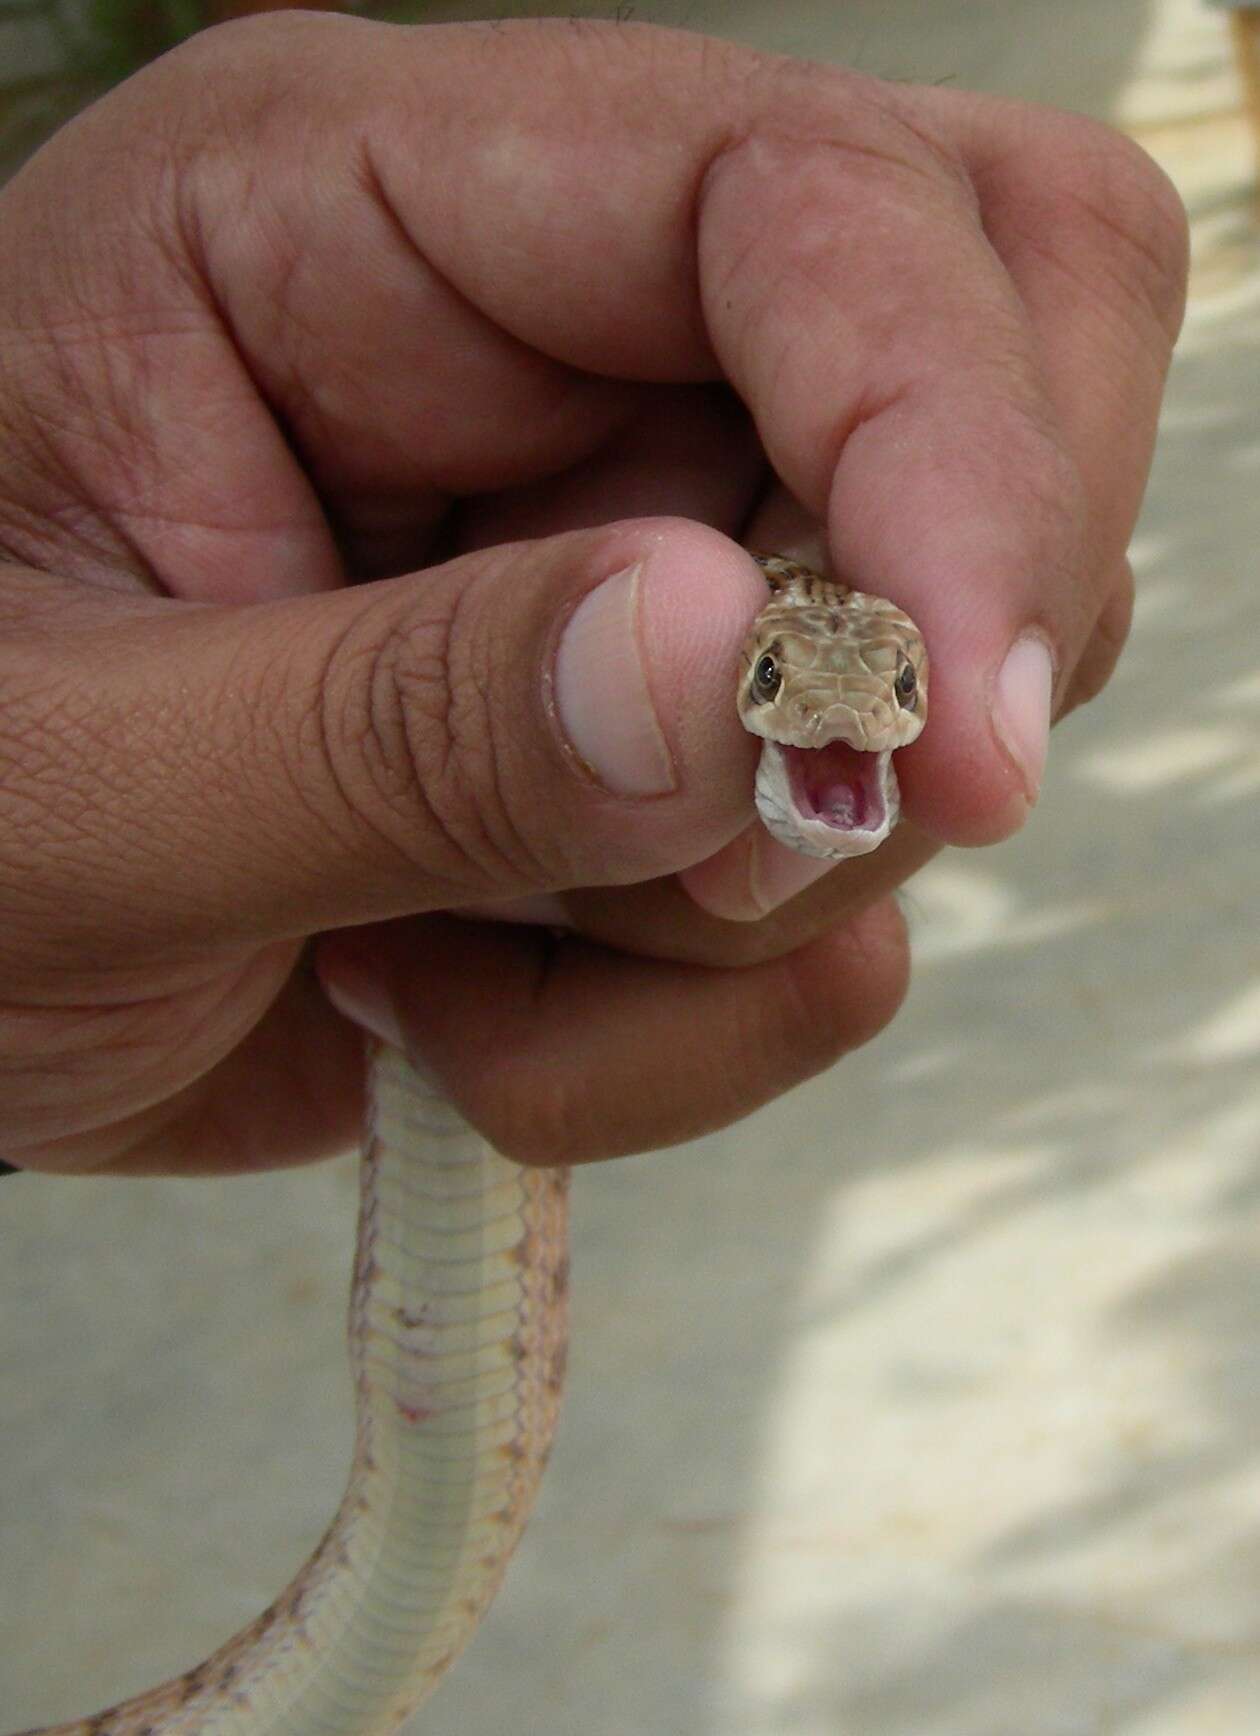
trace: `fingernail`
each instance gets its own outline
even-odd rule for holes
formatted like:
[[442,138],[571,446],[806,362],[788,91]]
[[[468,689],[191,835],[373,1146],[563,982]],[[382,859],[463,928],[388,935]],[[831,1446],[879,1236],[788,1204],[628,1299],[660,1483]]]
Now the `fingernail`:
[[997,676],[992,716],[998,738],[1015,763],[1023,782],[1026,799],[1031,807],[1037,800],[1044,770],[1051,717],[1053,669],[1049,647],[1039,635],[1027,634],[1014,642]]
[[339,959],[334,977],[320,973],[323,989],[329,1001],[346,1018],[393,1047],[405,1048],[404,1034],[390,997],[378,980]]
[[835,862],[807,857],[782,845],[757,825],[708,859],[681,872],[678,877],[685,891],[702,910],[723,920],[749,922],[759,920],[822,878]]
[[664,794],[676,787],[673,764],[655,710],[643,662],[640,608],[641,562],[604,581],[582,601],[565,628],[555,659],[554,694],[557,716],[571,747],[599,782],[613,794],[640,796]]
[[768,914],[812,885],[836,865],[832,860],[809,857],[788,848],[767,834],[758,840],[753,852],[750,876],[750,890],[761,914]]

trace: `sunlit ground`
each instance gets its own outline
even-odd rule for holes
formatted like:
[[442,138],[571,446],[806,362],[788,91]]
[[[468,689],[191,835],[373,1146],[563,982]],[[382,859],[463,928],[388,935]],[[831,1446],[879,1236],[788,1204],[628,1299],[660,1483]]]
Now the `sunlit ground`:
[[[1043,803],[1025,836],[1000,850],[941,859],[912,888],[918,977],[904,1017],[868,1053],[725,1137],[578,1178],[575,1359],[569,1407],[539,1516],[485,1632],[416,1730],[463,1736],[656,1736],[1249,1736],[1260,1705],[1260,283],[1249,152],[1220,17],[1183,0],[1098,6],[860,3],[720,9],[731,31],[803,45],[841,44],[843,10],[864,65],[925,75],[934,56],[963,78],[1068,101],[1078,75],[1091,107],[1121,116],[1175,174],[1192,208],[1195,296],[1173,377],[1154,482],[1134,551],[1141,592],[1132,648],[1106,697],[1057,736]],[[347,1167],[217,1187],[3,1184],[0,1540],[0,1727],[84,1711],[188,1663],[266,1601],[317,1535],[338,1494],[350,1434],[339,1335],[354,1190]]]

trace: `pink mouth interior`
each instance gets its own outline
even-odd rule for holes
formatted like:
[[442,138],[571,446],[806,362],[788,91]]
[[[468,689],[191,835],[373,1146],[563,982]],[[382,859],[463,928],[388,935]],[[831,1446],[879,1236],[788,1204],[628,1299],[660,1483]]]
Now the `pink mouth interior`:
[[884,801],[878,778],[879,755],[858,750],[839,740],[817,750],[784,746],[790,785],[799,813],[806,819],[817,820],[842,831],[873,830],[884,820]]

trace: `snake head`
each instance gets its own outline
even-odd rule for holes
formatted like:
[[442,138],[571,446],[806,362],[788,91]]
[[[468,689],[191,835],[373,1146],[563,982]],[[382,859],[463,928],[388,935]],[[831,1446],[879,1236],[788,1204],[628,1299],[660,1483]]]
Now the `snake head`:
[[884,841],[900,817],[900,796],[891,755],[919,735],[927,715],[928,658],[921,634],[907,615],[885,599],[846,589],[792,562],[762,562],[775,595],[756,619],[743,649],[737,706],[744,726],[765,741],[757,778],[756,801],[762,821],[779,840],[804,854],[837,859],[867,853]]

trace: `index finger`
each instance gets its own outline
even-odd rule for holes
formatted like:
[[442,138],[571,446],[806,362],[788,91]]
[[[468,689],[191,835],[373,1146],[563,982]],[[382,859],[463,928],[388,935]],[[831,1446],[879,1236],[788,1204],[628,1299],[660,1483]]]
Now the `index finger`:
[[[1011,193],[1022,178],[1006,165],[1002,183],[981,189],[962,156],[935,155],[909,126],[871,153],[857,140],[754,137],[714,167],[702,207],[701,254],[724,363],[755,406],[776,469],[827,526],[835,570],[858,588],[892,596],[922,627],[932,655],[931,727],[900,759],[907,809],[942,841],[984,843],[1015,829],[1038,794],[1050,719],[1114,587],[1148,468],[1159,396],[1175,326],[1149,318],[1150,261],[1134,275],[1118,233],[1125,219],[1138,223],[1137,169],[1125,145],[1088,126],[1105,176],[1130,188],[1114,228],[1055,234],[1054,207],[1067,208],[1081,170],[1039,148],[1032,156],[1043,172],[1040,231],[1015,233]],[[990,159],[1004,146],[1017,162],[1039,128],[1074,129],[1066,116],[1017,122],[1005,114],[1006,139],[988,137]],[[1176,247],[1168,247],[1165,302],[1176,302]],[[1016,255],[1017,279],[995,244],[994,207],[1003,220],[998,241]],[[1161,201],[1148,186],[1145,217],[1157,232]],[[967,144],[981,129],[968,111]]]
[[[569,34],[568,66],[583,65],[580,100],[542,126],[537,106],[555,94],[524,83],[500,123],[469,142],[470,185],[382,176],[440,266],[483,308],[539,349],[585,369],[643,379],[703,375],[712,355],[751,409],[773,465],[794,493],[828,525],[835,567],[856,586],[893,596],[924,628],[933,658],[932,726],[904,759],[907,808],[937,838],[976,843],[1006,835],[1037,797],[1050,718],[1110,598],[1145,479],[1162,381],[1179,315],[1184,254],[1178,202],[1155,167],[1117,136],[1084,120],[937,92],[924,93],[684,36],[582,29]],[[537,36],[501,37],[488,59],[526,54]],[[475,201],[496,220],[469,228],[468,211]]]

